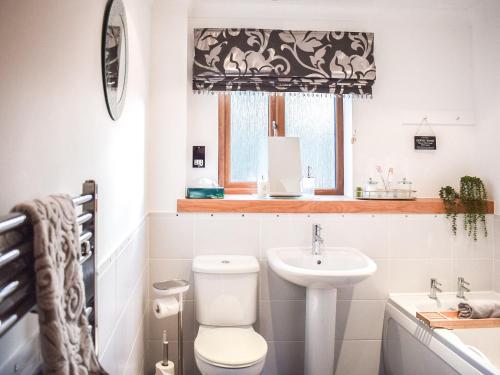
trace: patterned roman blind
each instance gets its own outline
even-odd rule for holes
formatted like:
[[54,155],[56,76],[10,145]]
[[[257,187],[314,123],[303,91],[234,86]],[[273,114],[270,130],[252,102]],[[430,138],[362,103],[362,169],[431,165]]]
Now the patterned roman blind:
[[296,31],[253,29],[205,29],[194,29],[195,47],[193,69],[193,88],[196,92],[211,91],[249,91],[290,92],[371,95],[376,75],[374,56],[374,34],[363,32],[309,31]]

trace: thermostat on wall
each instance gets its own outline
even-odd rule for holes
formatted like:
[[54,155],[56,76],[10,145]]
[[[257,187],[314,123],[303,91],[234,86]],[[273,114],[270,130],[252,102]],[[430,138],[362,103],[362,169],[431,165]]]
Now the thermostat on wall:
[[193,146],[193,156],[192,167],[195,168],[205,168],[205,146]]

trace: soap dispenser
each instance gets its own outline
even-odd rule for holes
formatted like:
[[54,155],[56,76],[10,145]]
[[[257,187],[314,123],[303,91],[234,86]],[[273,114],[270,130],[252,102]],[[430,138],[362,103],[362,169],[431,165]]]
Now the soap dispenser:
[[314,196],[315,190],[315,184],[316,182],[314,177],[312,177],[312,168],[311,166],[307,166],[307,176],[302,179],[301,189],[304,196]]
[[155,375],[175,375],[175,372],[174,363],[168,359],[169,355],[168,352],[168,348],[167,333],[165,329],[163,332],[163,339],[162,346],[163,352],[162,361],[157,362],[156,365],[156,371]]
[[261,179],[260,178],[257,182],[257,196],[260,198],[265,198],[267,197],[269,193],[270,187],[269,181],[265,180],[264,176],[262,174]]

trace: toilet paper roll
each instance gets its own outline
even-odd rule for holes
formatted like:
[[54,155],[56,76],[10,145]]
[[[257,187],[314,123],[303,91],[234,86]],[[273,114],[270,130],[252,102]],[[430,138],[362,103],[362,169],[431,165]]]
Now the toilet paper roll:
[[158,361],[160,362],[157,362],[155,368],[156,370],[155,375],[175,375],[175,369],[174,365],[172,361],[168,361],[168,365],[167,366],[163,366],[162,361]]
[[167,296],[169,297],[155,299],[153,302],[153,310],[155,315],[157,319],[161,319],[177,314],[179,311],[179,304],[177,300],[174,296]]

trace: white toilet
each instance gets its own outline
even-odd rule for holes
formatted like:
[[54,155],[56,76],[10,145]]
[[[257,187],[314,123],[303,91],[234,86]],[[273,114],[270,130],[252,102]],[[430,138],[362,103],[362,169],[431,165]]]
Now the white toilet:
[[257,259],[251,256],[227,255],[196,256],[193,261],[196,318],[200,325],[194,344],[194,350],[197,367],[203,375],[257,375],[262,373],[267,352],[267,342],[252,327],[256,320],[257,314],[257,296],[259,265]]

